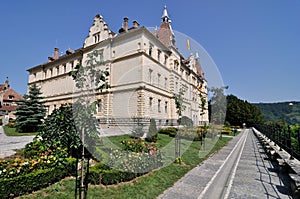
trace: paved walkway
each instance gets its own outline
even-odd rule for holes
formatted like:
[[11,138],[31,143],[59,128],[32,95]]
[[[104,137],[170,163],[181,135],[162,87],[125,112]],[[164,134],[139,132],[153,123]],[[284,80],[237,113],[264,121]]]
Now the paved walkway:
[[[34,136],[6,136],[5,134],[2,126],[0,126],[0,159],[3,158],[10,156],[14,154],[15,154],[15,149],[20,149],[25,147],[25,145],[33,140]],[[99,129],[99,134],[101,137],[104,136],[114,136],[118,135],[129,134],[130,133],[132,129],[130,128],[102,128],[104,129]]]
[[172,187],[167,190],[157,198],[167,198],[174,199],[181,198],[188,199],[203,198],[212,199],[225,198],[250,199],[254,198],[261,199],[266,198],[270,199],[285,198],[292,198],[291,193],[286,176],[276,172],[277,171],[267,157],[251,129],[247,129],[231,140],[228,145],[224,147],[217,153],[189,172]]
[[6,157],[10,156],[14,154],[15,154],[15,149],[19,149],[24,148],[26,144],[32,141],[34,136],[6,136],[5,134],[2,126],[0,126],[0,159]]

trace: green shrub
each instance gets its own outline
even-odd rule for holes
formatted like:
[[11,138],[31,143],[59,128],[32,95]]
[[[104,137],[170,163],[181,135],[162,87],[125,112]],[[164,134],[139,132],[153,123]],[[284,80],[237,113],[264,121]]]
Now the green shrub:
[[150,124],[148,133],[147,134],[146,141],[151,142],[156,142],[158,138],[158,134],[157,136],[158,131],[156,126],[156,122],[155,119],[151,118],[150,120]]
[[190,120],[190,118],[186,116],[182,116],[182,118],[178,120],[178,123],[181,125],[188,127],[192,127],[193,126],[193,122],[191,118]]
[[134,128],[131,133],[131,137],[135,138],[139,138],[143,136],[145,132],[143,128],[143,124],[139,124],[135,127]]
[[101,184],[105,185],[109,185],[116,184],[122,182],[126,182],[131,180],[139,176],[139,174],[133,173],[123,172],[118,170],[112,169],[107,169],[103,170],[92,167],[90,169],[88,181],[89,183],[97,185]]
[[159,130],[160,135],[161,134],[165,134],[170,136],[171,137],[175,137],[177,133],[178,129],[174,127],[170,127],[166,128],[163,128]]

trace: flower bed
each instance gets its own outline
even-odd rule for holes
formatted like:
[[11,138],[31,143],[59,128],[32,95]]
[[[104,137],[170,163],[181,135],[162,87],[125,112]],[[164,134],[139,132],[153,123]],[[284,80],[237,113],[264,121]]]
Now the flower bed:
[[31,173],[26,173],[26,172],[21,175],[16,176],[7,178],[0,178],[0,198],[10,198],[18,196],[47,187],[51,184],[56,182],[67,176],[73,175],[76,170],[75,167],[76,159],[67,159],[66,164],[64,165],[54,167],[45,169],[34,169]]
[[43,144],[36,138],[34,141],[26,145],[24,152],[26,158],[22,159],[20,157],[10,160],[0,160],[0,198],[9,198],[27,193],[46,187],[50,184],[58,181],[67,176],[73,175],[76,170],[75,163],[75,159],[67,158],[68,155],[66,149],[61,148],[58,143],[54,144],[50,146]]
[[159,149],[157,144],[152,143],[150,144],[140,139],[128,139],[121,142],[124,150],[117,149],[112,151],[109,155],[109,160],[107,166],[100,163],[90,168],[89,178],[89,182],[93,184],[102,184],[106,185],[115,184],[120,182],[124,182],[129,181],[137,177],[149,172],[162,166],[162,160],[161,153]]
[[[11,178],[30,173],[37,169],[46,169],[54,167],[63,165],[67,163],[66,160],[67,156],[66,149],[62,149],[59,147],[57,147],[53,149],[44,147],[45,146],[41,146],[37,149],[33,150],[37,152],[31,154],[28,158],[23,159],[19,158],[16,158],[12,160],[0,160],[0,178]],[[28,146],[33,147],[31,142],[27,147],[26,145],[25,154],[26,152],[26,148],[28,151]],[[37,144],[33,145],[36,146]]]

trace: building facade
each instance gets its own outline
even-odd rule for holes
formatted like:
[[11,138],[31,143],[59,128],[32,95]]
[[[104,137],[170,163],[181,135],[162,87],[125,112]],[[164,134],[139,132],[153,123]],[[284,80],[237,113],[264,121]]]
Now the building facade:
[[167,11],[165,6],[160,29],[153,32],[140,25],[137,21],[133,21],[133,25],[129,29],[128,18],[124,18],[123,25],[120,29],[117,34],[109,29],[102,16],[98,15],[95,16],[93,25],[90,27],[89,34],[85,40],[82,48],[75,50],[67,50],[65,54],[59,57],[59,49],[55,48],[53,56],[48,57],[48,62],[28,69],[29,79],[28,86],[35,84],[41,87],[41,91],[46,101],[47,110],[49,114],[56,108],[65,103],[72,103],[76,97],[75,86],[74,80],[69,76],[69,72],[75,70],[75,66],[78,64],[86,65],[90,52],[98,51],[101,70],[107,70],[110,74],[106,80],[109,84],[110,88],[94,93],[95,97],[98,103],[96,116],[102,127],[109,126],[121,126],[132,125],[138,121],[149,122],[151,118],[155,118],[158,126],[168,126],[177,125],[178,114],[176,109],[174,95],[178,94],[181,88],[184,90],[183,95],[183,110],[182,115],[188,117],[193,120],[194,125],[208,125],[207,94],[206,83],[198,55],[192,55],[188,58],[184,58],[176,47],[176,39],[172,29]]

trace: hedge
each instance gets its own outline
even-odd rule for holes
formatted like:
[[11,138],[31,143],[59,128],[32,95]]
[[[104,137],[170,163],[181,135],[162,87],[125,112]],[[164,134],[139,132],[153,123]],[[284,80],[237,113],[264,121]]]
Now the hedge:
[[31,193],[32,192],[46,187],[58,181],[67,176],[75,175],[76,169],[76,159],[68,159],[68,163],[64,166],[60,166],[48,169],[40,169],[30,173],[12,178],[6,179],[0,179],[0,198],[11,198],[25,194]]
[[171,137],[175,137],[177,133],[178,129],[174,127],[170,127],[166,128],[163,128],[159,130],[160,135],[161,134],[165,134],[170,136]]
[[169,137],[174,137],[177,135],[179,135],[181,139],[184,139],[194,141],[201,141],[205,138],[207,133],[207,129],[203,127],[192,128],[188,129],[184,129],[180,131],[178,131],[178,128],[172,127],[167,127],[169,128],[164,128],[159,130],[160,135],[161,134],[165,134],[171,136]]
[[101,163],[98,163],[98,164],[90,168],[89,173],[88,181],[89,183],[99,185],[99,184],[108,185],[116,184],[122,182],[126,182],[131,180],[143,174],[140,174],[127,172],[123,172],[115,169],[111,169]]

